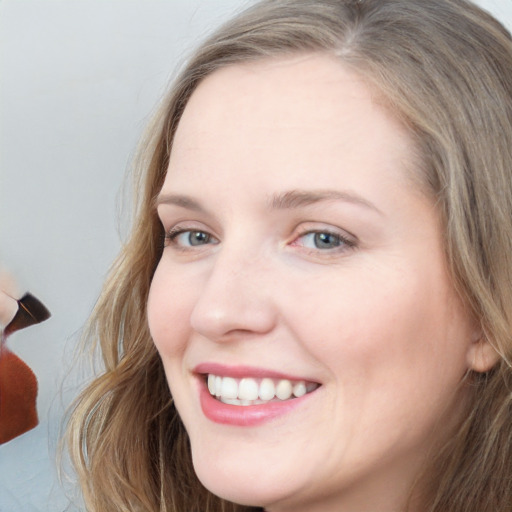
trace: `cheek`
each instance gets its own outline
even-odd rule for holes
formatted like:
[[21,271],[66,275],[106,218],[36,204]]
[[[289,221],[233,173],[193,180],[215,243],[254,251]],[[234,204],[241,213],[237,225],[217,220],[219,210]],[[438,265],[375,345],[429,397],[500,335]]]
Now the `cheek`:
[[161,261],[156,270],[151,285],[148,300],[148,322],[151,335],[158,351],[164,360],[169,357],[176,357],[184,352],[189,333],[189,320],[194,300],[193,287],[187,285],[184,279],[166,269],[165,262]]
[[[361,278],[357,282],[344,279],[344,293],[323,302],[322,308],[316,308],[316,315],[302,303],[302,311],[296,315],[295,328],[308,352],[329,371],[331,378],[327,383],[332,400],[329,413],[335,429],[344,432],[351,441],[341,446],[356,460],[373,449],[378,457],[382,457],[382,451],[394,446],[420,446],[435,428],[440,418],[448,425],[459,416],[457,405],[459,384],[466,370],[465,349],[468,335],[465,318],[443,286],[414,272],[408,280],[403,274],[394,276],[387,273],[390,279],[380,278],[374,274],[368,282]],[[296,301],[295,307],[300,308],[300,302]]]
[[398,385],[413,386],[411,394],[419,394],[428,389],[440,389],[446,384],[456,386],[466,369],[465,352],[469,335],[467,321],[443,275],[429,274],[413,269],[408,273],[404,272],[405,264],[394,274],[388,266],[385,273],[367,273],[367,278],[361,273],[353,280],[346,276],[339,283],[331,280],[329,289],[338,291],[331,297],[323,297],[322,303],[312,304],[304,300],[305,294],[300,294],[301,300],[294,299],[296,310],[294,328],[310,353],[327,367],[346,392],[350,389],[351,396],[362,393],[364,389],[372,387],[377,392],[392,392]]

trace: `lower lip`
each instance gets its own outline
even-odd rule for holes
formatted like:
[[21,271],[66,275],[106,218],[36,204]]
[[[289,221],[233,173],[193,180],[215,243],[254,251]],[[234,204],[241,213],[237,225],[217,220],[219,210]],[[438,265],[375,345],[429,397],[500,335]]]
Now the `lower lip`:
[[290,399],[279,402],[270,402],[265,404],[261,404],[246,406],[237,406],[224,403],[212,396],[202,381],[200,391],[200,402],[203,413],[210,420],[216,423],[237,426],[255,426],[267,422],[292,411],[304,403],[314,391],[299,398]]

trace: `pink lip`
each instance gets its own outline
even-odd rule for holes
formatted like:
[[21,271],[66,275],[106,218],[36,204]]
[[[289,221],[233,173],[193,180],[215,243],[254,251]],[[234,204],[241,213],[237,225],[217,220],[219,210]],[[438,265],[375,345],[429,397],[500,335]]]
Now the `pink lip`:
[[211,395],[207,388],[203,374],[210,374],[228,376],[235,378],[247,377],[262,378],[266,377],[276,379],[305,380],[303,379],[264,369],[245,366],[228,367],[223,365],[212,363],[205,363],[197,366],[194,370],[198,377],[200,405],[205,416],[210,420],[216,423],[237,426],[256,426],[288,413],[302,405],[315,391],[298,398],[282,401],[278,401],[249,406],[240,406],[225,404]]
[[216,363],[202,363],[195,367],[193,371],[197,374],[211,374],[236,378],[250,377],[257,378],[262,378],[285,379],[296,381],[303,380],[310,381],[306,378],[289,375],[279,372],[266,369],[248,366],[228,366]]
[[203,413],[207,418],[216,423],[237,426],[255,426],[271,420],[277,417],[288,413],[302,404],[313,392],[302,397],[280,402],[270,402],[266,404],[247,406],[240,406],[225,404],[213,397],[204,384],[200,389],[200,402]]

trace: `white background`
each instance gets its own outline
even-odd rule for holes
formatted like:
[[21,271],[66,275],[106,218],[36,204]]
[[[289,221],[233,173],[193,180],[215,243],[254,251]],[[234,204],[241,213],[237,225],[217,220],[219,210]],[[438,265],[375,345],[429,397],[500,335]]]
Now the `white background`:
[[[84,376],[71,367],[70,361],[80,330],[93,306],[108,268],[119,246],[118,224],[123,222],[118,213],[121,186],[138,139],[153,107],[189,50],[222,21],[252,1],[245,0],[0,0],[0,261],[16,275],[23,289],[28,289],[45,302],[54,315],[49,321],[16,334],[10,339],[10,347],[32,367],[39,380],[38,410],[41,423],[36,429],[0,447],[0,512],[65,511],[68,502],[57,478],[55,452],[63,411]],[[479,4],[491,11],[512,29],[512,0],[480,0]]]

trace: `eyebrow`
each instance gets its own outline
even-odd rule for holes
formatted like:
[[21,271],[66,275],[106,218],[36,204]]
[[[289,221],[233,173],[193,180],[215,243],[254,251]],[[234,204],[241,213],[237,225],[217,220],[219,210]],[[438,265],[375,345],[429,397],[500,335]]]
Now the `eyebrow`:
[[377,208],[374,204],[353,192],[326,190],[311,191],[307,190],[292,190],[284,193],[275,195],[271,198],[270,205],[272,209],[292,209],[315,204],[324,201],[341,201],[365,207],[383,216],[382,211]]
[[[315,204],[324,201],[341,201],[365,207],[383,216],[383,214],[373,203],[352,192],[346,192],[330,190],[319,190],[315,191],[303,190],[293,190],[278,194],[271,197],[269,203],[269,208],[275,210],[294,209]],[[161,194],[156,198],[155,205],[156,209],[160,204],[173,205],[201,213],[208,213],[206,209],[196,200],[189,196],[176,194]]]
[[190,197],[185,195],[167,194],[161,194],[156,198],[155,205],[156,209],[160,204],[173,205],[178,206],[189,210],[196,211],[200,213],[207,213],[201,204],[197,201]]

